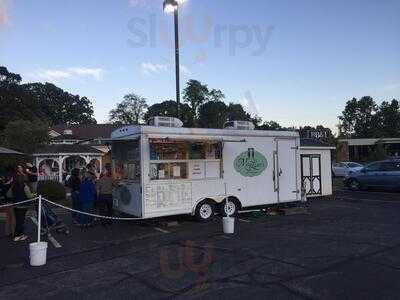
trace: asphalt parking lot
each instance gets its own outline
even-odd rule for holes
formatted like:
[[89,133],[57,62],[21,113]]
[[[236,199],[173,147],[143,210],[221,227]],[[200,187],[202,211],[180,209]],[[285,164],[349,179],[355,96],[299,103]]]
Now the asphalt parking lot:
[[[30,267],[28,261],[28,241],[16,244],[3,235],[0,239],[0,299],[47,298],[69,299],[74,298],[92,299],[121,298],[218,298],[239,299],[244,297],[281,299],[344,299],[398,299],[400,292],[400,193],[337,191],[334,198],[310,201],[307,213],[279,216],[249,213],[241,214],[236,223],[236,233],[232,235],[223,235],[221,220],[217,218],[211,223],[200,224],[187,217],[176,218],[179,226],[165,227],[157,222],[130,222],[118,223],[106,228],[99,226],[83,231],[75,227],[69,236],[54,234],[55,242],[49,242],[47,266],[36,268]],[[35,237],[35,226],[28,220],[28,231],[32,241]],[[69,214],[61,214],[62,218],[69,223]],[[0,223],[0,233],[4,224]]]

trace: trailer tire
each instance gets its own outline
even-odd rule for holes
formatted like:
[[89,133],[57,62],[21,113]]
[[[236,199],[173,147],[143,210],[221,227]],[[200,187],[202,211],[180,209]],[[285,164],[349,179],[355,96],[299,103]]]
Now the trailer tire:
[[213,217],[215,213],[215,204],[212,200],[208,199],[206,199],[197,204],[195,211],[195,216],[197,220],[201,222],[205,222],[210,221]]
[[237,215],[239,210],[240,210],[240,203],[238,199],[234,197],[229,197],[227,201],[225,199],[219,206],[219,210],[222,216],[225,217],[229,215],[230,216],[235,216]]

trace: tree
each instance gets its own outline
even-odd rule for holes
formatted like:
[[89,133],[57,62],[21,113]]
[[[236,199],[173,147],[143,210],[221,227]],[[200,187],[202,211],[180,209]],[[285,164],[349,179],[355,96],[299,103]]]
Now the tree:
[[365,96],[358,100],[355,98],[347,102],[345,108],[342,113],[339,117],[340,122],[339,127],[339,131],[341,136],[350,137],[362,137],[364,138],[373,137],[376,135],[377,123],[376,114],[378,108],[372,97],[368,96]]
[[210,101],[223,101],[225,99],[225,95],[223,94],[221,90],[213,89],[208,92],[207,100]]
[[[163,102],[154,104],[150,106],[145,114],[144,118],[146,122],[150,119],[149,118],[157,116],[176,117],[177,113],[177,105],[176,101],[168,100]],[[194,127],[194,118],[192,114],[192,111],[189,105],[185,103],[180,103],[180,118],[183,123],[183,127]]]
[[9,72],[7,68],[3,66],[0,66],[0,83],[1,85],[20,84],[20,83],[22,79],[20,75],[18,74],[13,73]]
[[282,130],[282,126],[278,123],[275,121],[264,121],[261,125],[256,128],[259,130]]
[[0,67],[0,130],[3,130],[10,121],[21,120],[48,122],[50,126],[61,123],[68,124],[80,124],[95,123],[93,107],[89,99],[68,93],[53,84],[47,83],[46,84],[38,83],[21,84],[22,79],[20,75],[9,72],[6,67]]
[[210,101],[203,104],[199,107],[198,118],[198,126],[205,128],[223,128],[224,123],[227,121],[228,115],[228,106],[224,102],[220,101]]
[[242,105],[238,103],[238,104],[233,103],[229,103],[228,107],[227,108],[227,119],[230,121],[238,120],[243,121],[252,121],[252,118],[250,114],[246,112]]
[[96,121],[93,116],[94,112],[91,102],[88,98],[77,95],[73,95],[50,83],[30,83],[22,85],[22,88],[39,104],[39,108],[47,117],[48,122],[52,125],[61,124],[94,124]]
[[47,143],[49,138],[48,131],[48,124],[39,122],[34,122],[22,120],[18,120],[9,122],[1,133],[1,144],[12,149],[26,153],[32,153],[36,149],[38,145],[42,144]]
[[377,128],[377,137],[400,137],[400,113],[399,102],[394,98],[390,103],[386,101],[383,101],[378,108],[375,118],[376,118]]
[[146,102],[146,99],[133,93],[124,96],[122,103],[118,103],[116,108],[110,111],[109,116],[110,114],[110,121],[115,124],[138,124],[143,121],[145,114],[146,110],[148,106]]
[[[196,117],[197,117],[198,109],[202,104],[209,100],[210,94],[209,90],[207,86],[208,85],[203,84],[199,81],[193,79],[188,81],[186,87],[183,91],[183,98],[184,102],[188,103],[192,111],[192,115]],[[222,96],[216,92],[217,91],[213,92],[214,96]]]
[[0,67],[0,131],[4,129],[7,124],[11,121],[22,119],[33,121],[36,121],[45,118],[45,114],[41,111],[37,101],[19,85],[21,80],[21,76],[17,74],[11,73],[4,67]]

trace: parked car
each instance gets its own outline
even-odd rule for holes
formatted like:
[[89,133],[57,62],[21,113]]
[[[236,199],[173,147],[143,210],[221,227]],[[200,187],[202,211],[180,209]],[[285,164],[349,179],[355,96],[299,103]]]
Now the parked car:
[[370,163],[360,170],[349,174],[345,176],[344,182],[346,186],[353,190],[357,190],[365,188],[370,188],[391,189],[400,190],[400,159],[392,159]]
[[361,171],[360,170],[364,167],[361,164],[353,162],[341,162],[339,163],[334,163],[332,167],[332,171],[334,176],[339,177],[343,177],[353,172]]

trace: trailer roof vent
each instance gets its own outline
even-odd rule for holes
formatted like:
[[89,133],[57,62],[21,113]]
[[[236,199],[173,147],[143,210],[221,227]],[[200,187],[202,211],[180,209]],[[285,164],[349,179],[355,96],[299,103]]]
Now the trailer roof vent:
[[252,122],[248,121],[229,121],[224,124],[224,129],[235,130],[254,130],[255,128],[254,124]]
[[157,117],[153,117],[148,120],[148,125],[152,126],[163,127],[182,127],[183,125],[182,121],[176,118],[172,117],[156,116]]

